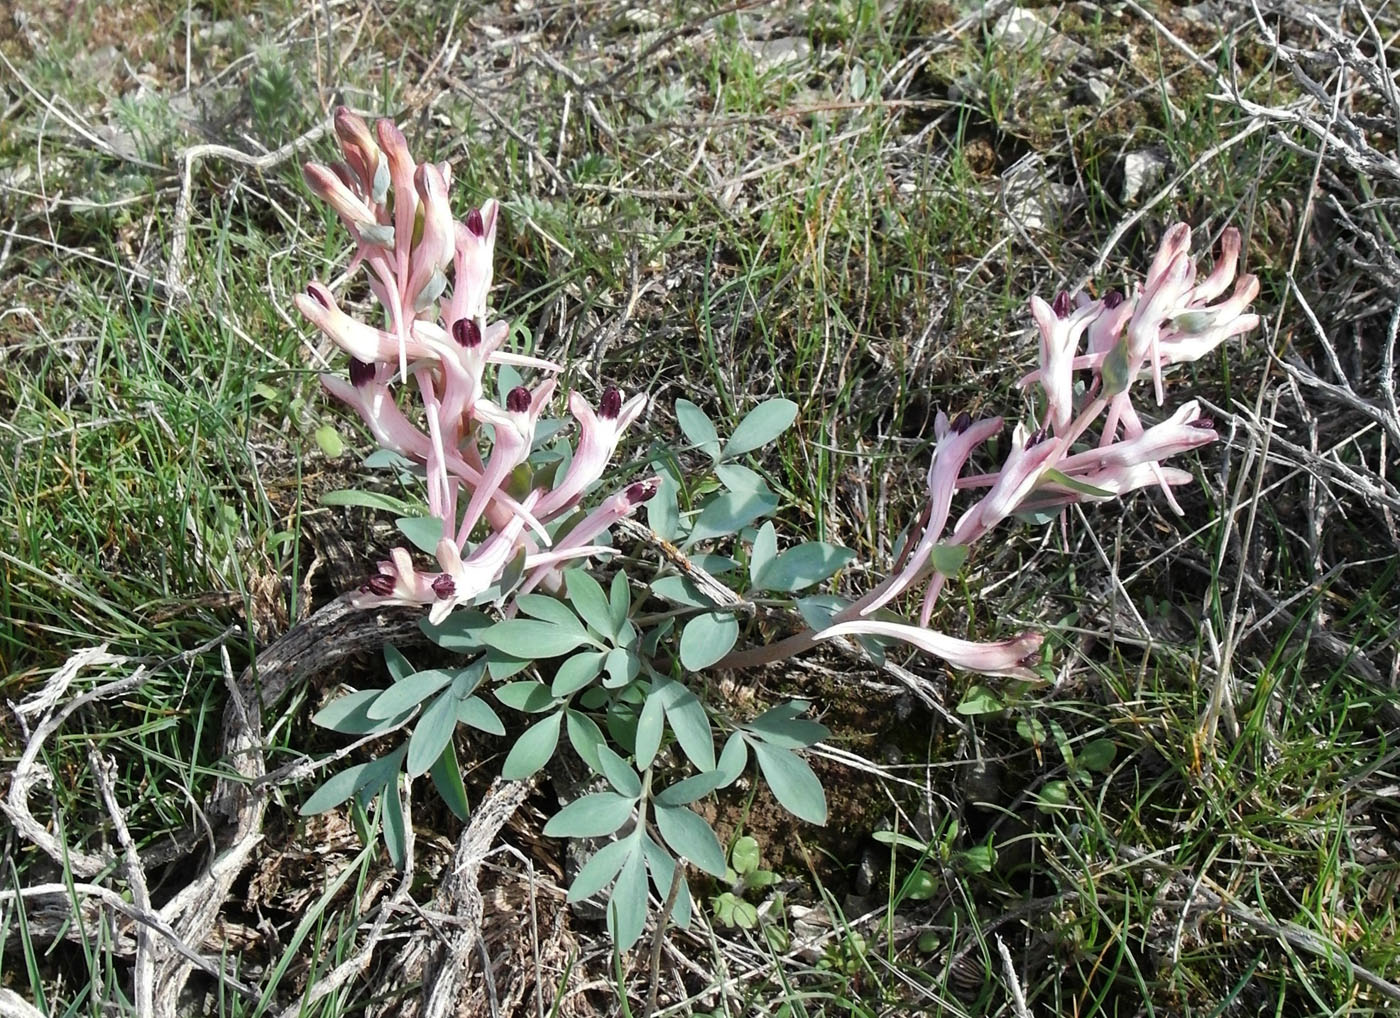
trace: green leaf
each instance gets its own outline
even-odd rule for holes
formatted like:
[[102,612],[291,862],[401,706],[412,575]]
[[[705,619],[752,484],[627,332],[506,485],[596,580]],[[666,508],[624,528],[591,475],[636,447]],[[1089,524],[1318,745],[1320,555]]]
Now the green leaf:
[[551,837],[598,837],[614,833],[632,818],[638,800],[610,791],[606,791],[582,796],[565,806],[545,824],[544,833]]
[[608,910],[608,928],[617,950],[622,953],[628,952],[640,937],[645,925],[648,909],[646,876],[642,851],[635,851],[629,855],[622,866],[615,882]]
[[567,697],[590,684],[598,675],[608,654],[601,651],[584,651],[570,657],[561,664],[557,670],[550,689],[554,697],[562,698]]
[[412,713],[412,708],[390,718],[371,718],[367,710],[385,690],[379,689],[369,689],[349,693],[338,697],[311,717],[314,724],[342,734],[361,735],[392,729],[403,723]]
[[480,650],[484,646],[479,635],[495,623],[481,611],[459,609],[451,614],[439,625],[433,625],[425,615],[419,622],[420,630],[437,645],[452,652],[462,653]]
[[664,703],[654,687],[647,697],[638,719],[635,741],[635,754],[638,767],[644,769],[650,766],[660,745],[664,728]]
[[528,713],[537,713],[548,709],[555,704],[555,700],[550,688],[539,682],[531,681],[520,681],[505,684],[494,690],[495,697],[503,704],[516,710]]
[[881,843],[909,849],[916,852],[925,853],[929,851],[929,847],[927,843],[913,837],[887,830],[883,830],[872,833],[873,839]]
[[522,780],[531,776],[543,767],[552,756],[557,745],[563,713],[555,713],[534,724],[523,732],[508,754],[502,766],[501,777],[507,780]]
[[777,495],[752,492],[724,492],[709,499],[701,510],[685,543],[687,547],[700,541],[734,534],[760,517],[768,515],[777,507],[779,501]]
[[750,744],[766,781],[778,802],[791,813],[799,818],[820,826],[825,824],[827,813],[825,796],[819,780],[805,761],[788,751],[755,741]]
[[1003,711],[1006,707],[993,691],[979,685],[974,685],[968,689],[964,697],[955,709],[958,714],[965,716],[973,716],[996,713]]
[[797,417],[798,405],[789,399],[778,398],[766,401],[753,408],[742,420],[724,447],[723,459],[731,459],[759,448],[769,443],[789,428]]
[[713,424],[705,413],[691,401],[683,399],[677,399],[675,406],[677,422],[688,441],[707,455],[713,460],[719,460],[719,449],[718,434]]
[[824,542],[807,542],[787,549],[766,565],[755,580],[755,585],[768,590],[786,592],[796,591],[826,580],[854,558],[854,551]]
[[322,494],[317,501],[322,505],[335,507],[344,506],[359,507],[391,512],[408,517],[415,515],[416,507],[400,499],[382,493],[355,489],[337,489]]
[[517,659],[536,660],[560,656],[568,653],[583,644],[591,642],[583,628],[576,623],[574,628],[528,619],[509,619],[498,622],[482,634],[482,640],[489,646]]
[[617,631],[608,597],[595,579],[582,569],[574,568],[566,572],[566,589],[569,601],[582,620],[598,634],[610,640],[615,639]]
[[759,530],[753,542],[750,556],[749,569],[750,582],[756,588],[762,588],[761,579],[765,571],[772,563],[777,555],[777,545],[776,530],[772,521],[767,521]]
[[430,555],[435,553],[438,544],[445,536],[443,520],[430,516],[406,516],[397,518],[396,524],[401,533],[418,549]]
[[700,817],[684,806],[669,806],[656,803],[654,811],[655,820],[659,832],[673,851],[680,857],[688,860],[701,869],[717,877],[723,877],[726,869],[723,849],[710,826]]
[[461,820],[466,821],[471,813],[453,743],[449,741],[430,771],[433,784],[446,805]]
[[1049,814],[1057,812],[1067,807],[1070,801],[1069,786],[1065,780],[1056,780],[1045,783],[1036,798],[1037,809],[1041,812]]
[[443,669],[428,669],[407,675],[382,692],[367,711],[369,718],[389,718],[415,707],[428,697],[453,682],[457,673]]
[[701,772],[713,770],[715,766],[714,749],[714,739],[708,714],[699,699],[681,683],[665,680],[658,687],[670,726],[687,757]]
[[328,423],[315,429],[313,436],[316,443],[324,455],[331,459],[336,459],[344,454],[345,448],[343,441],[334,427]]
[[940,542],[931,549],[929,561],[934,569],[945,576],[952,577],[956,575],[967,559],[970,549],[964,545],[952,545]]
[[1116,754],[1116,744],[1110,739],[1097,739],[1089,742],[1081,750],[1078,755],[1078,764],[1085,769],[1102,773],[1107,773],[1111,767]]
[[391,863],[398,869],[402,869],[407,859],[407,833],[410,821],[405,808],[397,779],[390,781],[381,792],[382,824],[382,834]]
[[682,632],[679,645],[680,659],[685,668],[691,671],[701,671],[723,658],[735,646],[739,633],[738,622],[731,613],[712,612],[699,615],[687,622]]
[[957,854],[955,858],[961,868],[971,873],[990,873],[995,866],[997,855],[995,848],[990,842],[986,844],[973,847]]
[[505,728],[499,717],[489,703],[480,697],[474,695],[457,703],[457,719],[461,723],[489,734],[500,736],[505,735]]
[[757,870],[761,859],[759,846],[756,840],[746,835],[736,839],[730,854],[731,864],[738,875],[743,876]]
[[601,730],[593,720],[586,715],[574,710],[566,710],[566,717],[568,738],[578,756],[596,773],[604,773],[601,758],[602,749],[606,747],[606,739]]
[[454,697],[451,690],[446,690],[437,697],[422,714],[415,726],[408,744],[408,752],[405,767],[411,777],[419,776],[433,766],[450,742],[456,727],[458,698]]
[[1134,380],[1130,375],[1129,362],[1128,339],[1126,333],[1108,353],[1100,367],[1103,386],[1100,397],[1107,400],[1127,390]]
[[1094,497],[1107,498],[1114,498],[1114,493],[1078,480],[1067,475],[1055,468],[1045,468],[1040,476],[1044,479],[1076,492]]
[[641,796],[643,787],[640,776],[627,761],[606,745],[598,745],[597,753],[603,774],[618,793],[635,800]]
[[613,841],[600,848],[580,869],[566,896],[566,901],[572,903],[588,898],[600,890],[615,877],[632,852],[638,849],[633,838],[620,841]]

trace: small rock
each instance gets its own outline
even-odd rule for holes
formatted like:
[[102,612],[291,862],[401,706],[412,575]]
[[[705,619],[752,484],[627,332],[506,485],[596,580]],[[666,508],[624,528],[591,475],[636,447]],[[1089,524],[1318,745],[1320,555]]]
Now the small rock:
[[1074,98],[1078,104],[1097,108],[1105,107],[1112,98],[1113,92],[1112,88],[1108,83],[1097,77],[1088,77],[1075,89]]
[[1131,203],[1146,190],[1156,185],[1164,176],[1168,167],[1166,159],[1158,152],[1148,149],[1128,153],[1123,159],[1123,181],[1120,197],[1123,203]]
[[747,47],[753,57],[756,69],[761,73],[773,70],[789,64],[805,61],[810,58],[812,50],[811,42],[805,37],[796,36],[749,42]]
[[991,34],[993,38],[1010,48],[1018,50],[1032,48],[1038,49],[1047,56],[1059,59],[1075,58],[1085,51],[1084,47],[1054,29],[1039,18],[1033,11],[1014,6],[994,22]]

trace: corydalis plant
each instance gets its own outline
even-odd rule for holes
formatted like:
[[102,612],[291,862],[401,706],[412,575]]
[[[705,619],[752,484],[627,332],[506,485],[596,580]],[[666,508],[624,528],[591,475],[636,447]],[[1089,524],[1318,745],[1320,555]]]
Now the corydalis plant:
[[[675,414],[690,447],[650,446],[653,474],[595,498],[618,447],[645,411],[648,398],[607,387],[595,405],[576,390],[567,399],[576,439],[550,418],[561,364],[508,349],[511,328],[490,315],[491,261],[501,210],[490,200],[456,220],[448,203],[449,165],[413,162],[399,129],[339,110],[334,121],[344,161],[305,169],[307,183],[344,221],[380,313],[372,324],[345,310],[329,288],[314,281],[296,301],[301,313],[349,355],[348,375],[322,375],[325,390],[356,411],[397,468],[417,470],[424,481],[426,511],[398,520],[410,546],[395,548],[353,596],[359,606],[404,605],[426,609],[423,631],[442,647],[467,656],[463,667],[416,669],[392,647],[385,650],[392,684],[341,695],[316,714],[316,723],[352,737],[410,730],[399,749],[336,774],[308,798],[303,813],[375,802],[390,855],[403,862],[410,818],[401,788],[427,773],[450,808],[465,818],[468,806],[455,751],[461,729],[505,735],[497,706],[527,718],[500,768],[504,778],[528,779],[566,745],[595,776],[594,784],[545,825],[551,836],[610,839],[582,866],[568,893],[576,901],[609,888],[608,927],[624,950],[639,938],[652,900],[674,899],[673,917],[684,925],[693,907],[684,864],[723,878],[727,854],[693,803],[735,782],[753,764],[779,804],[804,820],[823,824],[827,807],[820,781],[800,752],[828,734],[799,701],[778,704],[752,718],[698,698],[689,677],[716,665],[735,668],[777,661],[843,635],[904,643],[965,670],[1028,679],[1038,677],[1042,637],[1034,631],[993,643],[975,642],[928,628],[939,592],[981,541],[1011,516],[1046,519],[1071,503],[1102,501],[1154,483],[1168,492],[1191,477],[1163,461],[1217,437],[1194,402],[1151,427],[1143,423],[1130,395],[1138,379],[1151,376],[1160,406],[1164,369],[1199,357],[1258,323],[1245,309],[1258,287],[1251,276],[1234,279],[1240,239],[1227,230],[1214,271],[1197,282],[1186,226],[1173,227],[1138,292],[1030,302],[1041,337],[1041,364],[1022,384],[1037,384],[1043,397],[1037,416],[1012,428],[1009,455],[994,473],[966,472],[981,445],[1004,429],[1002,419],[938,414],[926,504],[888,578],[855,600],[812,592],[853,559],[853,552],[821,541],[781,542],[772,517],[781,504],[752,456],[795,423],[797,404],[777,398],[755,406],[726,438],[696,405],[678,399]],[[644,504],[657,541],[604,578],[586,562],[612,553],[611,531]],[[786,603],[810,628],[775,643],[739,647],[755,615]],[[917,623],[889,618],[889,608],[923,591]]]

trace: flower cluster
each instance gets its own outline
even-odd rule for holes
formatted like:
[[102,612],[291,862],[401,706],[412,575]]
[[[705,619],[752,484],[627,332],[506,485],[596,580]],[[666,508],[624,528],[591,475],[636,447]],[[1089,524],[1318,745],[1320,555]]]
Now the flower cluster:
[[[344,160],[329,167],[309,162],[303,172],[311,191],[331,205],[356,242],[352,267],[364,266],[369,288],[384,310],[384,327],[368,324],[342,310],[328,287],[315,281],[295,301],[301,313],[350,356],[348,377],[322,375],[325,390],[358,412],[381,446],[426,468],[429,515],[443,524],[436,548],[437,571],[419,572],[407,548],[396,548],[359,590],[357,604],[430,605],[433,623],[484,595],[523,554],[524,590],[551,582],[561,562],[610,551],[591,542],[656,493],[655,479],[629,485],[585,516],[578,507],[582,497],[602,476],[624,431],[645,410],[644,394],[625,400],[617,388],[607,387],[596,412],[581,393],[571,391],[568,405],[581,433],[567,470],[550,486],[537,483],[528,466],[538,423],[554,392],[560,364],[504,350],[509,324],[490,320],[488,302],[499,207],[493,199],[456,220],[447,199],[452,170],[447,163],[414,163],[400,129],[385,119],[371,126],[343,107],[333,119]],[[485,373],[491,364],[533,369],[544,376],[533,388],[514,386],[499,405],[486,396]],[[395,391],[411,378],[423,405],[421,426],[399,407]],[[470,537],[484,520],[488,535],[473,546]],[[553,540],[564,522],[581,515],[564,537]]]
[[[1115,290],[1096,300],[1062,292],[1050,303],[1033,296],[1029,307],[1040,333],[1040,367],[1017,384],[1038,384],[1044,397],[1044,413],[1035,426],[1016,425],[1009,455],[997,473],[963,476],[962,470],[976,448],[1004,428],[1002,418],[937,417],[935,449],[928,475],[928,503],[896,573],[838,616],[837,623],[814,638],[864,634],[901,639],[969,670],[1031,678],[1029,663],[1039,649],[1040,637],[1029,633],[998,644],[972,644],[926,629],[943,583],[965,560],[971,546],[1009,516],[1060,510],[1069,504],[1105,500],[1148,485],[1160,485],[1174,511],[1181,512],[1169,489],[1192,479],[1188,472],[1162,465],[1164,460],[1216,440],[1213,423],[1192,400],[1163,422],[1145,428],[1129,397],[1133,384],[1144,375],[1152,376],[1157,406],[1162,404],[1162,369],[1206,356],[1228,338],[1256,329],[1260,318],[1245,311],[1260,289],[1254,275],[1236,276],[1241,236],[1233,227],[1222,234],[1220,258],[1200,281],[1190,253],[1191,229],[1179,223],[1167,232],[1142,286],[1130,298]],[[919,627],[864,618],[927,579]],[[987,490],[945,534],[954,492],[961,488]],[[1089,372],[1081,399],[1075,400],[1075,372]]]

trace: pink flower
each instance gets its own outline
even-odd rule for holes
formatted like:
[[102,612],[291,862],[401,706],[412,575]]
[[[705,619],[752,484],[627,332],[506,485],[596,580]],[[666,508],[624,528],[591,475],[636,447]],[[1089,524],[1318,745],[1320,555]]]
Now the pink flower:
[[502,408],[486,399],[477,400],[474,413],[478,419],[493,426],[494,440],[491,457],[473,494],[457,534],[457,543],[463,546],[484,510],[488,500],[515,469],[526,461],[530,453],[538,418],[556,386],[553,378],[543,382],[533,393],[521,385],[507,393],[506,406]]
[[1033,379],[1039,381],[1047,400],[1046,422],[1055,434],[1064,433],[1073,417],[1073,362],[1080,339],[1086,328],[1100,314],[1101,306],[1096,301],[1071,311],[1069,295],[1062,292],[1051,306],[1037,296],[1031,297],[1030,306],[1041,335],[1039,371],[1020,380],[1017,385],[1023,386]]
[[493,254],[500,205],[490,198],[480,208],[469,211],[464,222],[455,224],[454,241],[455,283],[447,311],[448,320],[454,323],[462,319],[483,319],[487,312],[487,296],[493,279]]
[[570,411],[579,423],[580,438],[567,472],[557,486],[542,497],[537,514],[546,519],[573,505],[588,487],[600,478],[611,460],[622,433],[643,411],[647,400],[645,394],[638,394],[624,404],[621,391],[614,387],[608,387],[603,394],[597,415],[579,392],[571,391],[569,399]]
[[1028,666],[1036,658],[1043,641],[1042,634],[1027,632],[1013,639],[994,643],[978,643],[956,638],[918,626],[874,620],[862,620],[841,623],[815,633],[816,640],[824,640],[838,637],[866,635],[896,639],[908,643],[957,667],[982,674],[1007,676],[1027,680],[1035,680],[1041,677]]
[[[302,314],[352,357],[367,363],[382,362],[392,363],[400,358],[400,338],[362,322],[342,312],[329,289],[319,282],[311,282],[305,294],[296,295],[295,302]],[[435,354],[428,345],[410,336],[405,340],[402,350],[407,358],[434,358]]]
[[[660,487],[660,477],[654,476],[634,482],[608,498],[570,529],[556,543],[551,552],[528,560],[527,569],[534,567],[516,594],[528,593],[554,573],[557,562],[566,559],[601,553],[614,553],[615,549],[590,545],[591,541],[623,518],[630,516],[637,508],[655,496]],[[547,560],[546,555],[554,556],[553,560]]]
[[1057,464],[1065,451],[1066,443],[1063,437],[1049,437],[1042,431],[1030,435],[1022,423],[1013,430],[1012,449],[989,492],[958,520],[951,539],[952,543],[968,545],[1016,511],[1019,505],[1036,486],[1045,470]]

